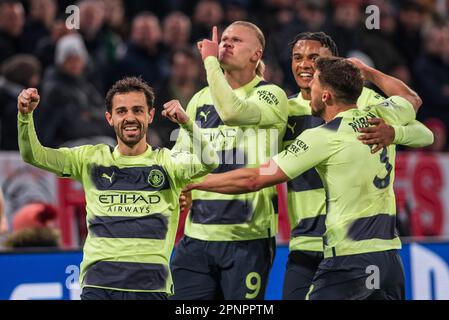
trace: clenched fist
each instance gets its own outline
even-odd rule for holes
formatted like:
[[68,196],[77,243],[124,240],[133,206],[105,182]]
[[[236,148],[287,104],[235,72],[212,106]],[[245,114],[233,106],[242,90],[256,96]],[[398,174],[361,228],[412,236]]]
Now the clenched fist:
[[27,114],[32,112],[37,106],[40,100],[40,97],[36,88],[29,88],[28,89],[22,90],[18,97],[18,101],[17,105],[18,107],[18,111],[22,114]]
[[176,123],[180,124],[184,124],[188,122],[189,118],[185,111],[178,100],[170,100],[170,101],[164,104],[163,106],[164,110],[162,111],[162,115],[167,118]]

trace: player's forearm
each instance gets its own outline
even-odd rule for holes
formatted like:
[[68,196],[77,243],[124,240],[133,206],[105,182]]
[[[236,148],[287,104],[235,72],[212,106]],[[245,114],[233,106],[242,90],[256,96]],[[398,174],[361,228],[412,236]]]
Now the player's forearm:
[[62,153],[55,149],[47,148],[42,146],[37,137],[34,126],[33,113],[25,114],[18,113],[18,143],[21,156],[24,161],[35,166],[55,173],[61,175],[64,168],[64,157]]
[[210,172],[219,166],[219,158],[216,152],[209,141],[201,132],[197,125],[190,119],[186,124],[181,125],[182,127],[188,135],[190,139],[193,149],[192,153],[198,161],[202,167],[198,174],[202,174]]
[[393,143],[409,147],[414,148],[424,147],[432,144],[434,140],[433,134],[426,126],[416,120],[411,122],[405,126],[399,126],[393,125],[395,132],[395,137]]
[[261,188],[260,187],[257,182],[258,173],[258,169],[254,168],[243,168],[219,174],[211,174],[205,177],[205,179],[201,182],[192,184],[190,189],[194,189],[212,192],[228,194],[239,194],[257,191]]
[[366,79],[371,82],[381,89],[386,95],[390,97],[395,95],[403,97],[411,103],[416,112],[422,104],[422,101],[418,94],[404,83],[404,82],[398,79],[388,75],[380,71],[370,67],[368,67],[363,73]]
[[257,106],[239,98],[234,92],[227,82],[221,69],[217,57],[208,57],[204,62],[207,75],[207,79],[213,99],[214,99],[216,109],[224,123],[228,125],[251,125],[259,123],[261,116],[260,110]]

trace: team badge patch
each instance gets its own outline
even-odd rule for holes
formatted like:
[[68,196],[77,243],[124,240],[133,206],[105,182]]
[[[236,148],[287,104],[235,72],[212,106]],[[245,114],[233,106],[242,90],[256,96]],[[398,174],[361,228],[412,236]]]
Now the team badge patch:
[[148,182],[151,186],[156,188],[160,187],[164,184],[165,180],[165,179],[164,175],[161,170],[157,169],[152,169],[149,174],[148,178]]

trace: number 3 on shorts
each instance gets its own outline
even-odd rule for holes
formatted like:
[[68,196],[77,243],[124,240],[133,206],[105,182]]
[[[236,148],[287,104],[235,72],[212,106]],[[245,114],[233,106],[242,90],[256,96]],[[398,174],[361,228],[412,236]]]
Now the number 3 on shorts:
[[247,299],[253,299],[257,297],[259,293],[261,286],[261,276],[256,272],[251,272],[247,275],[246,280],[246,285],[250,292],[245,295],[246,300]]

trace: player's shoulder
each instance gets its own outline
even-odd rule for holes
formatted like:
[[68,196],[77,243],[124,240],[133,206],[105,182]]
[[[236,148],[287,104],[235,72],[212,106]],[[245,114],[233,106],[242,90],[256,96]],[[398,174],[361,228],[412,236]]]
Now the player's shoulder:
[[374,112],[380,108],[389,108],[393,109],[399,107],[407,107],[413,109],[413,106],[410,101],[400,96],[392,96],[385,99],[380,100],[378,103],[370,105],[362,109],[364,112],[372,111]]
[[[203,102],[207,100],[208,102],[210,99],[210,89],[208,86],[203,88],[194,94],[190,100],[190,102],[194,101],[197,103],[192,106],[196,107]],[[189,103],[189,106],[193,104]]]
[[288,105],[288,100],[287,96],[285,92],[282,88],[275,84],[268,82],[264,80],[260,80],[253,88],[250,94],[251,96],[255,96],[261,102],[267,104],[271,106],[281,107],[287,111]]
[[341,126],[343,121],[343,117],[341,116],[339,116],[335,118],[328,122],[323,124],[315,129],[318,131],[331,132],[338,132]]

